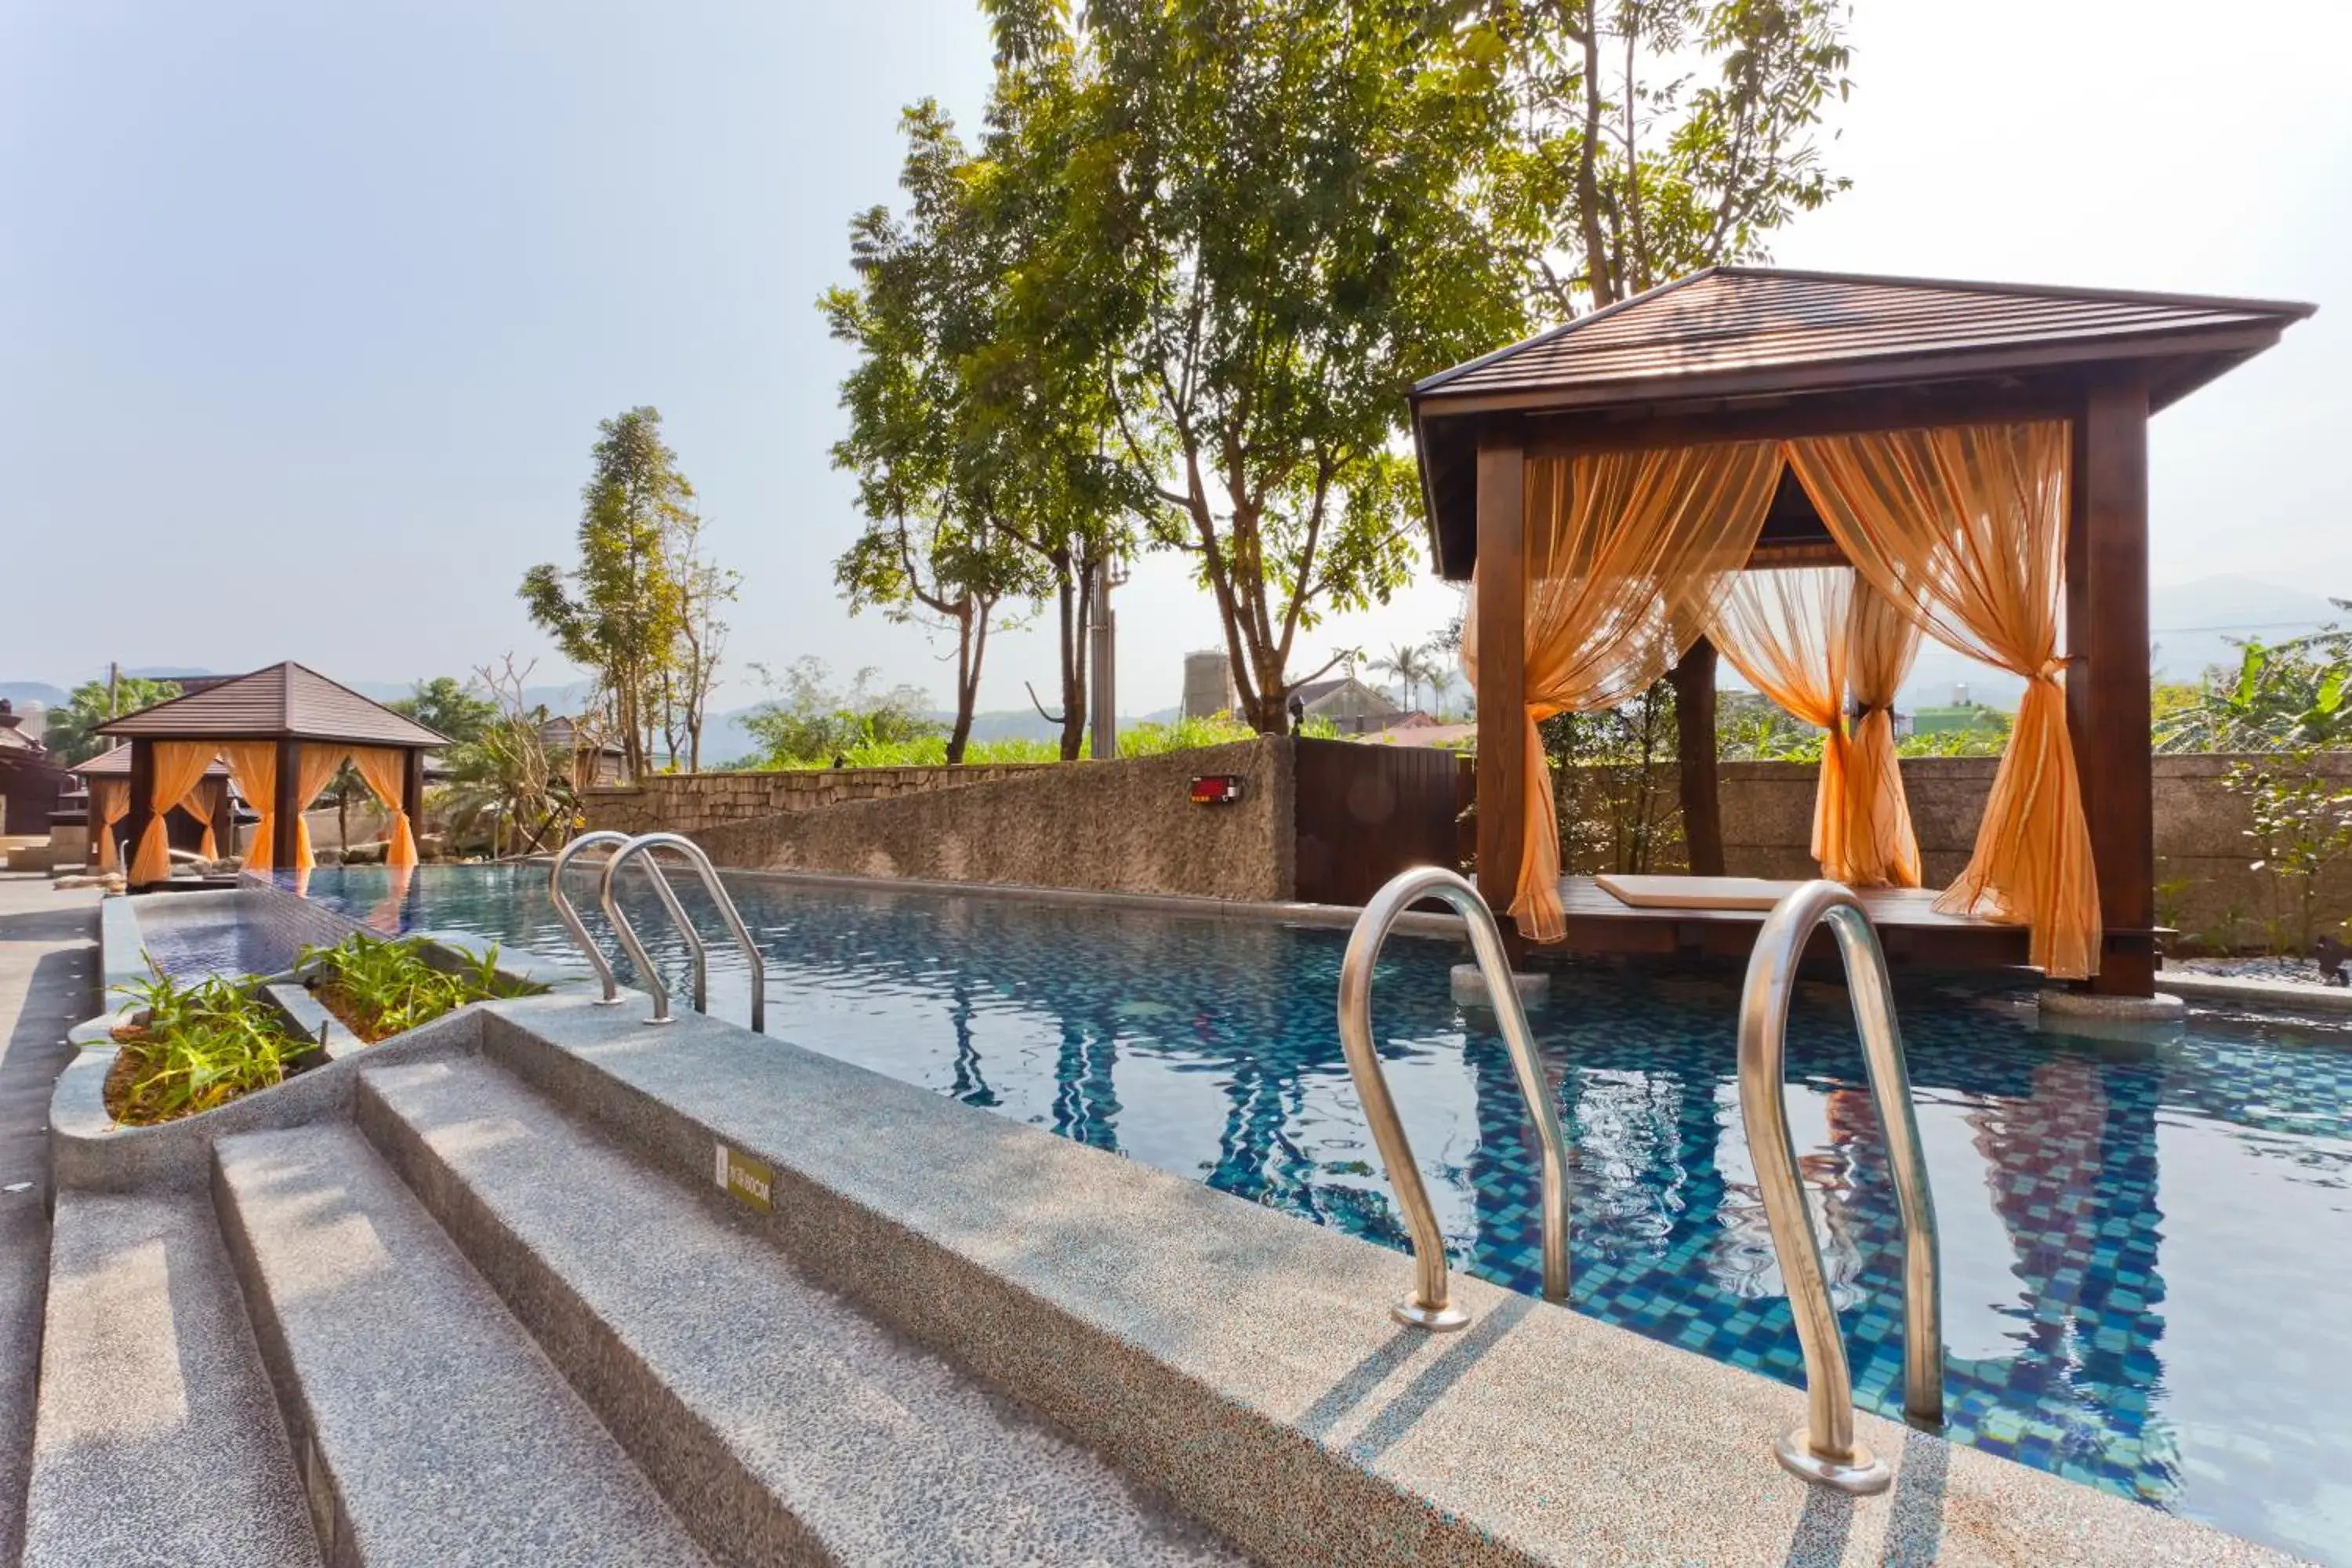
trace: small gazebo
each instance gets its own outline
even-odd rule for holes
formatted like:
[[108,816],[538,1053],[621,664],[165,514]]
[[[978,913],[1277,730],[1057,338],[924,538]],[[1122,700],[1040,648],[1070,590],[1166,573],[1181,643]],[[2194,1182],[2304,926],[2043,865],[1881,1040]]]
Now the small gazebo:
[[[1524,939],[1625,952],[1750,942],[1760,913],[1724,909],[1644,910],[1562,875],[1552,794],[1534,721],[1624,702],[1711,644],[1763,691],[1828,733],[1812,847],[1825,872],[1864,889],[1895,951],[1927,962],[2025,963],[2111,996],[2149,996],[2158,956],[2150,784],[2147,424],[2149,416],[2268,346],[2313,307],[2294,303],[1714,267],[1421,382],[1411,400],[1438,571],[1475,584],[1464,652],[1477,685],[1478,880]],[[2025,692],[1967,870],[1939,895],[1925,891],[1893,742],[1892,703],[1923,634],[2024,679]],[[1712,737],[1692,783],[1712,803]],[[1805,593],[1787,585],[1794,568],[1816,569]]]
[[297,663],[286,661],[109,721],[98,732],[128,742],[126,829],[134,848],[126,883],[132,888],[162,882],[171,874],[163,816],[201,798],[204,778],[215,763],[224,763],[237,793],[260,816],[246,869],[308,868],[314,863],[303,815],[347,759],[392,815],[386,863],[408,867],[418,859],[412,824],[421,816],[425,751],[447,744],[446,737]]

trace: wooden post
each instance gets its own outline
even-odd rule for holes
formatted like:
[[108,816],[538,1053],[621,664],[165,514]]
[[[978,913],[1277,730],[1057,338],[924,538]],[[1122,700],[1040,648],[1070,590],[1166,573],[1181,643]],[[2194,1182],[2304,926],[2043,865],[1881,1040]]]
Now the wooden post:
[[1678,787],[1688,868],[1692,875],[1715,877],[1725,875],[1719,795],[1717,738],[1717,651],[1710,640],[1702,636],[1669,673],[1676,706]]
[[300,751],[299,742],[283,739],[277,743],[277,773],[271,859],[274,871],[289,871],[297,868],[298,827],[301,809],[309,804],[298,798],[297,774]]
[[[130,809],[121,825],[127,838],[120,863],[127,889],[135,886],[130,881],[132,858],[154,814],[151,805],[153,790],[153,756],[151,743],[143,738],[134,738],[131,742],[128,787]],[[94,823],[98,814],[91,813]],[[100,831],[109,831],[100,825]]]
[[1499,914],[1515,900],[1528,805],[1526,797],[1527,724],[1525,713],[1525,458],[1521,435],[1515,426],[1502,426],[1481,431],[1476,459],[1476,663],[1478,881],[1480,891]]
[[410,821],[412,834],[421,840],[424,833],[423,799],[425,784],[424,752],[418,748],[411,748],[404,752],[401,809]]
[[2089,826],[2105,935],[2099,974],[2084,984],[2097,994],[2146,997],[2154,994],[2154,866],[2146,430],[2149,405],[2144,382],[2128,371],[2091,384],[2072,435],[2073,478],[2067,551],[2067,719]]

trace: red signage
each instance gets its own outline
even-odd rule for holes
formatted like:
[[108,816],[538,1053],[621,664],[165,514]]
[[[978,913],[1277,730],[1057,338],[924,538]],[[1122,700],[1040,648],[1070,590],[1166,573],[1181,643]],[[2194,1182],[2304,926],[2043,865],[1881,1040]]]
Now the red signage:
[[1206,805],[1222,805],[1236,804],[1244,797],[1244,780],[1239,775],[1198,775],[1191,781],[1190,799],[1192,804]]

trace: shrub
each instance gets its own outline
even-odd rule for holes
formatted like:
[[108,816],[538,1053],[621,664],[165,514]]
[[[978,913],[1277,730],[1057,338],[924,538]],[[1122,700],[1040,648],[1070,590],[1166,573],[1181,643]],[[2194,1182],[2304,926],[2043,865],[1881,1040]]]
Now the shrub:
[[200,1112],[282,1081],[289,1064],[315,1045],[289,1030],[278,1012],[257,1000],[258,978],[232,981],[215,976],[186,986],[158,972],[153,979],[131,982],[118,988],[144,1005],[144,1021],[118,1029],[119,1057],[105,1087],[105,1105],[117,1122],[146,1126]]
[[497,974],[499,949],[494,945],[464,972],[451,973],[436,967],[424,957],[424,938],[383,939],[364,932],[355,932],[331,947],[304,946],[296,966],[322,1004],[362,1041],[370,1042],[418,1026],[470,1002],[518,993]]

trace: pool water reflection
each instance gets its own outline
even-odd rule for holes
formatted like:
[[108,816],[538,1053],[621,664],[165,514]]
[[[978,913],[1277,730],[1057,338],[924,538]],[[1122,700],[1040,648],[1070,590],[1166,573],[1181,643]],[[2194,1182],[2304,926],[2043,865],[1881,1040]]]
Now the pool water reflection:
[[[2327,1562],[2352,1560],[2352,1038],[2325,1026],[2196,1019],[2185,1039],[2154,1047],[2043,1036],[2014,1000],[1906,984],[1898,997],[1943,1237],[1950,1436]],[[771,1034],[1400,1250],[1407,1245],[1342,1061],[1333,1003],[1344,932],[1006,900],[848,892],[732,876],[737,900],[767,956]],[[1599,968],[1563,974],[1534,1026],[1572,1143],[1574,1303],[1578,1310],[1669,1343],[1794,1383],[1802,1370],[1747,1154],[1734,1079],[1734,981]],[[1458,1266],[1532,1294],[1540,1283],[1536,1152],[1499,1037],[1447,1000],[1454,944],[1397,939],[1383,955],[1375,993],[1376,1037]],[[1864,1406],[1900,1417],[1900,1242],[1892,1188],[1842,991],[1804,987],[1791,1014],[1791,1121]],[[473,931],[577,963],[546,900],[543,870],[427,867],[399,895],[380,868],[315,872],[309,895],[379,926]],[[744,978],[709,916],[713,1012],[741,1019]],[[631,911],[675,985],[685,963],[647,894],[630,893]]]

